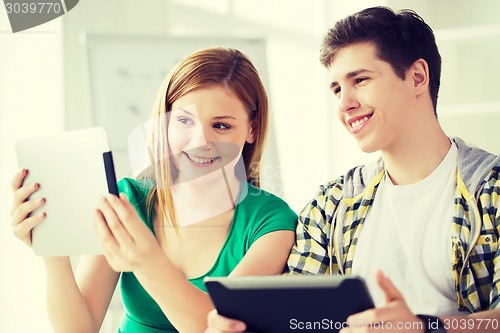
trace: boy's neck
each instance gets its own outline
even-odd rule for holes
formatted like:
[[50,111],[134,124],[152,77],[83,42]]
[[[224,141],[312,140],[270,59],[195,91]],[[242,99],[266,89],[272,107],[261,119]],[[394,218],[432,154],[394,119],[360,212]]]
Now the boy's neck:
[[429,176],[440,164],[448,152],[451,146],[451,142],[437,122],[431,124],[424,130],[420,131],[416,129],[405,138],[400,140],[399,144],[388,151],[382,151],[382,156],[388,173],[393,183],[397,185],[406,185],[415,183]]

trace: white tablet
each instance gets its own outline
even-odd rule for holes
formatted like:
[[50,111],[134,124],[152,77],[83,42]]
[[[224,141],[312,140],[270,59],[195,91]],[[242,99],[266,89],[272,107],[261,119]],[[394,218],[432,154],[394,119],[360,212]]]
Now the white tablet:
[[263,333],[305,332],[337,332],[348,324],[347,316],[375,307],[364,281],[360,277],[323,275],[319,276],[282,276],[244,277],[213,277],[205,278],[204,283],[217,310],[220,315],[244,321],[247,325],[247,331]]
[[81,130],[71,131],[51,136],[23,139],[16,141],[16,150],[19,167],[30,170],[25,183],[38,182],[41,188],[31,197],[36,198],[45,197],[47,202],[39,209],[47,213],[46,219],[33,229],[32,235],[34,252],[38,255],[45,256],[98,255],[103,252],[95,230],[94,221],[94,215],[100,198],[108,193],[118,193],[112,157],[107,134],[105,129],[101,127],[94,127]]

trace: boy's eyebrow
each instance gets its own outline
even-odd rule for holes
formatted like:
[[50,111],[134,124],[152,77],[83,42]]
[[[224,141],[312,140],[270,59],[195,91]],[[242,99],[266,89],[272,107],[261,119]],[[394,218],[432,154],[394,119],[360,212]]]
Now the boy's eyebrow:
[[[345,76],[346,79],[350,79],[359,75],[360,74],[367,72],[370,73],[374,73],[374,71],[366,69],[360,69],[358,70],[357,70],[347,73]],[[340,84],[336,81],[334,81],[330,84],[330,88],[332,88],[337,86]]]

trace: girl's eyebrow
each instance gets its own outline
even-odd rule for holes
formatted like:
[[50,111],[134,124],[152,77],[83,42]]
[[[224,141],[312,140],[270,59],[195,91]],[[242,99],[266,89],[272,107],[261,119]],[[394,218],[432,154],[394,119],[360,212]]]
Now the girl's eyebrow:
[[193,117],[195,116],[192,112],[188,111],[188,110],[181,107],[182,108],[177,108],[177,110],[179,110]]
[[236,120],[238,119],[232,116],[224,115],[226,116],[216,116],[212,118],[218,120],[227,119],[232,119]]
[[[211,119],[219,120],[226,119],[230,119],[237,120],[237,118],[233,116],[225,115],[223,116],[215,116]],[[192,112],[187,110],[187,109],[181,107],[175,109],[183,112],[193,117],[197,117],[198,116],[192,113]]]

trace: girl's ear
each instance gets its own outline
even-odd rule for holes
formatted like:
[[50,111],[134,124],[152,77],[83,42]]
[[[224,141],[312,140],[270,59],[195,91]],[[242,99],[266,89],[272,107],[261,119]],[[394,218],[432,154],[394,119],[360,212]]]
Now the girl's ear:
[[417,59],[414,63],[410,68],[409,74],[413,82],[413,86],[415,87],[415,94],[418,95],[429,91],[429,70],[427,62],[423,59]]
[[253,122],[251,125],[251,127],[246,140],[247,143],[252,144],[255,142],[256,136],[256,130],[254,130],[253,126]]

